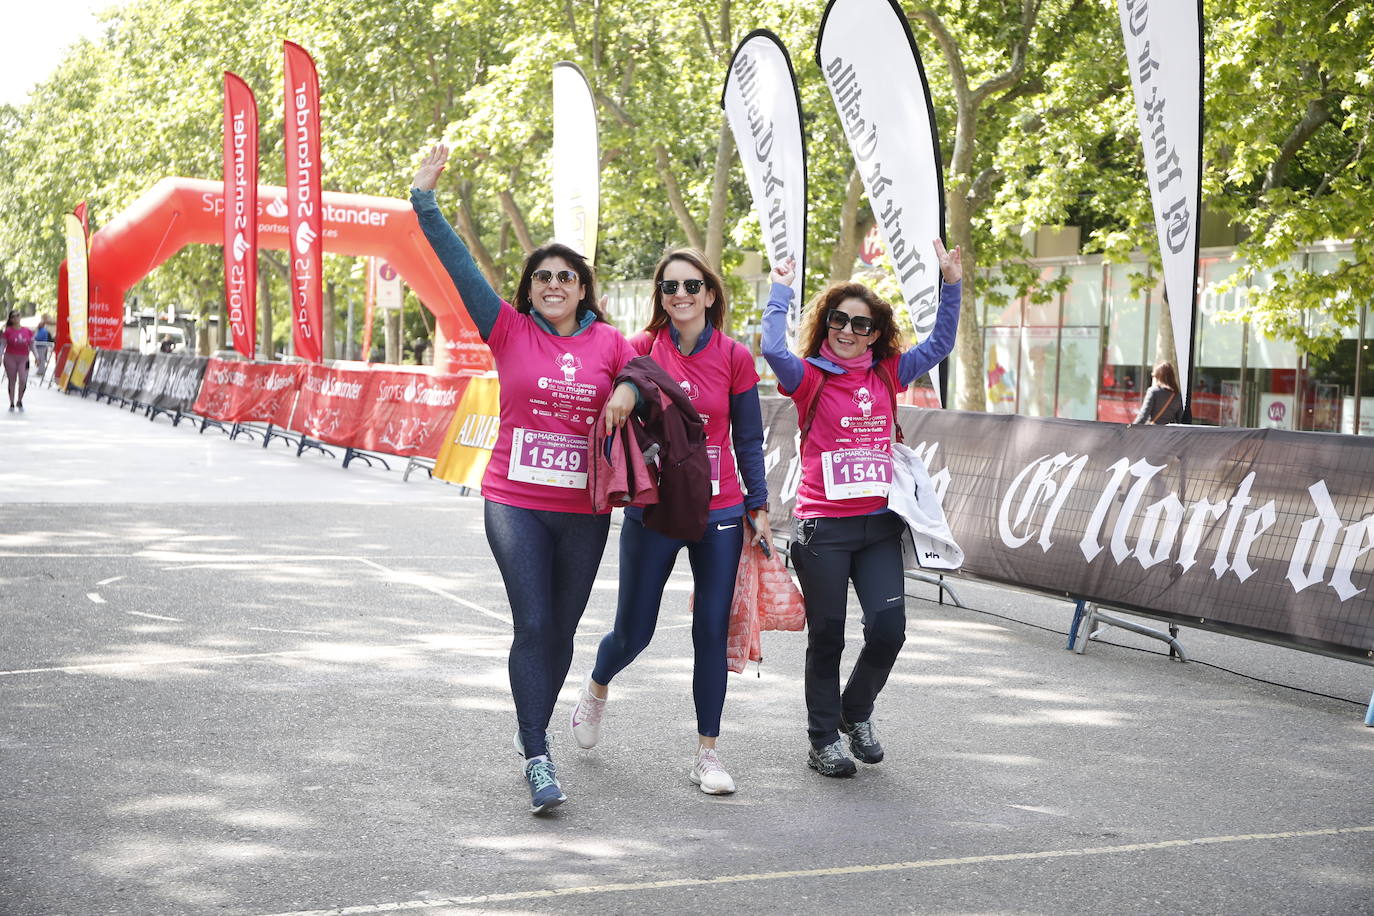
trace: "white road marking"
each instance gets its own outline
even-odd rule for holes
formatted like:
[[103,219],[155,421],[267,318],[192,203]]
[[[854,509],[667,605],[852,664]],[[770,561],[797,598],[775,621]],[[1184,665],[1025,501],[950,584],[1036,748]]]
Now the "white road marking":
[[149,613],[134,611],[126,611],[127,614],[158,620],[174,622],[185,622],[181,619],[167,616],[163,616]]
[[1173,849],[1183,847],[1299,839],[1328,836],[1374,833],[1374,825],[1302,831],[1206,837],[1155,842],[1033,852],[998,854],[826,868],[717,876],[713,878],[689,878],[560,888],[438,899],[428,899],[276,914],[271,916],[346,916],[459,906],[467,906],[562,897],[806,878],[907,871],[922,869],[1063,858],[1076,858]]
[[309,631],[289,629],[281,629],[261,627],[249,627],[246,629],[258,631],[281,633],[318,636],[331,636],[334,634],[316,631]]
[[97,593],[87,593],[86,597],[94,603],[100,604],[107,603],[104,598]]
[[418,587],[431,592],[487,616],[508,624],[513,623],[510,617],[477,604],[427,582],[419,576],[410,575],[393,570],[365,557],[358,557],[358,561],[385,574],[393,581]]
[[[328,659],[336,656],[340,648],[337,644],[307,649],[230,655],[148,659],[0,671],[0,677],[33,674],[58,673],[77,673],[87,671],[160,666],[211,663],[281,657],[316,656]],[[435,650],[450,650],[454,648],[454,643],[420,642],[378,646],[362,646],[358,648],[368,653]],[[510,636],[504,634],[497,636],[479,636],[463,637],[467,641],[508,641]]]
[[125,578],[126,577],[121,575],[108,578],[95,583],[99,586],[107,585]]

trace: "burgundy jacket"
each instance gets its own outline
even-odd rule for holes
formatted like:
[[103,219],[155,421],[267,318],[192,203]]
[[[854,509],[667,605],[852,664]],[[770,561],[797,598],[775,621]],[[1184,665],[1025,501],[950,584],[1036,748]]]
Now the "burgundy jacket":
[[658,501],[658,468],[647,462],[629,421],[608,436],[605,432],[604,421],[599,419],[594,428],[591,445],[591,491],[594,513],[604,513],[613,508],[628,506],[646,507]]
[[645,507],[643,520],[646,527],[673,538],[691,541],[699,540],[705,533],[711,497],[710,466],[705,444],[704,422],[679,384],[649,356],[640,356],[629,362],[616,379],[616,385],[627,380],[637,386],[644,404],[634,412],[627,424],[641,453],[656,454],[658,470],[658,502]]

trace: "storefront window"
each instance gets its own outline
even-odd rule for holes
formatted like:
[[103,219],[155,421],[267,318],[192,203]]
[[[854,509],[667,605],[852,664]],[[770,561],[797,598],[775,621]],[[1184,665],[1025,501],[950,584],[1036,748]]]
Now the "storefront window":
[[1106,310],[1106,336],[1098,401],[1097,420],[1126,423],[1134,418],[1148,383],[1148,371],[1145,367],[1148,311],[1145,294],[1132,292],[1132,276],[1144,273],[1144,264],[1112,265],[1108,268],[1108,285],[1105,292]]
[[988,327],[985,333],[986,409],[990,413],[1017,414],[1017,384],[1019,377],[1018,357],[1019,353],[1018,340],[1021,329],[1010,327]]
[[1216,315],[1235,309],[1242,293],[1235,289],[1223,292],[1216,289],[1217,284],[1233,275],[1238,268],[1226,258],[1201,258],[1199,276],[1202,292],[1199,304],[1192,408],[1193,422],[1221,426],[1244,426],[1244,402],[1240,371],[1245,347],[1246,327],[1243,323],[1217,321]]

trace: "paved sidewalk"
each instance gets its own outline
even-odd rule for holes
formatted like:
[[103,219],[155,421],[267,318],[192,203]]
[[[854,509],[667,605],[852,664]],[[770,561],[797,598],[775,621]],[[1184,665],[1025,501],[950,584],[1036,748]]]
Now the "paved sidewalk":
[[[615,683],[602,747],[576,750],[565,725],[576,690],[615,611],[617,572],[614,528],[551,730],[569,802],[549,818],[531,818],[511,742],[514,725],[504,658],[511,632],[501,581],[482,536],[481,502],[443,484],[293,452],[157,424],[107,405],[39,391],[23,417],[0,417],[0,668],[0,911],[4,916],[373,913],[909,912],[951,914],[1374,913],[1374,730],[1361,725],[1374,668],[1187,629],[1182,632],[1194,664],[1167,661],[1151,641],[1115,630],[1081,657],[1065,651],[1066,603],[979,583],[956,584],[969,609],[937,604],[932,587],[912,583],[907,642],[875,715],[889,759],[849,780],[826,780],[806,769],[802,680],[805,634],[764,634],[764,664],[730,680],[720,750],[740,789],[733,797],[704,797],[686,778],[694,731],[686,561],[670,580],[654,643]],[[862,638],[852,614],[847,662]]]

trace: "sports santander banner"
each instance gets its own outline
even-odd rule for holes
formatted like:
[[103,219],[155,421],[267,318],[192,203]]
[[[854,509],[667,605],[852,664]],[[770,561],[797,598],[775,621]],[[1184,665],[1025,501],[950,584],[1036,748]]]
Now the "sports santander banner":
[[1197,281],[1200,209],[1202,78],[1201,0],[1117,0],[1142,141],[1177,355],[1179,380],[1187,406],[1192,400],[1190,381]]
[[89,340],[88,331],[88,252],[86,230],[82,220],[73,212],[64,215],[67,256],[67,291],[68,339],[73,346],[86,346]]
[[360,435],[368,410],[369,373],[365,364],[355,363],[348,367],[340,366],[306,365],[289,429],[324,443],[347,447],[360,447]]
[[[821,24],[815,53],[842,123],[913,324],[917,342],[932,331],[938,308],[940,275],[931,240],[944,237],[944,205],[942,165],[934,113],[923,65],[904,14],[896,0],[830,0]],[[941,367],[932,370],[936,391],[942,391]]]
[[552,179],[554,239],[584,255],[588,262],[594,262],[599,216],[599,153],[596,113],[590,88],[583,72],[575,63],[557,62],[553,69],[553,114]]
[[728,69],[721,101],[742,161],[770,262],[774,266],[789,257],[797,259],[793,303],[788,315],[788,342],[794,343],[803,305],[806,229],[806,159],[800,100],[791,61],[780,40],[770,30],[754,30],[738,44]]
[[369,372],[367,413],[355,444],[356,448],[395,455],[437,458],[446,434],[471,377],[375,368]]
[[196,414],[225,422],[273,422],[284,410],[289,412],[305,369],[301,364],[246,362],[210,358],[194,408]]
[[321,340],[323,297],[322,267],[323,245],[323,221],[318,77],[313,60],[306,50],[287,40],[284,45],[285,101],[284,129],[287,185],[292,327],[295,355],[317,364],[322,358]]
[[234,349],[250,360],[255,356],[258,228],[258,112],[253,90],[240,78],[227,70],[224,74],[223,135],[224,263],[226,310]]

